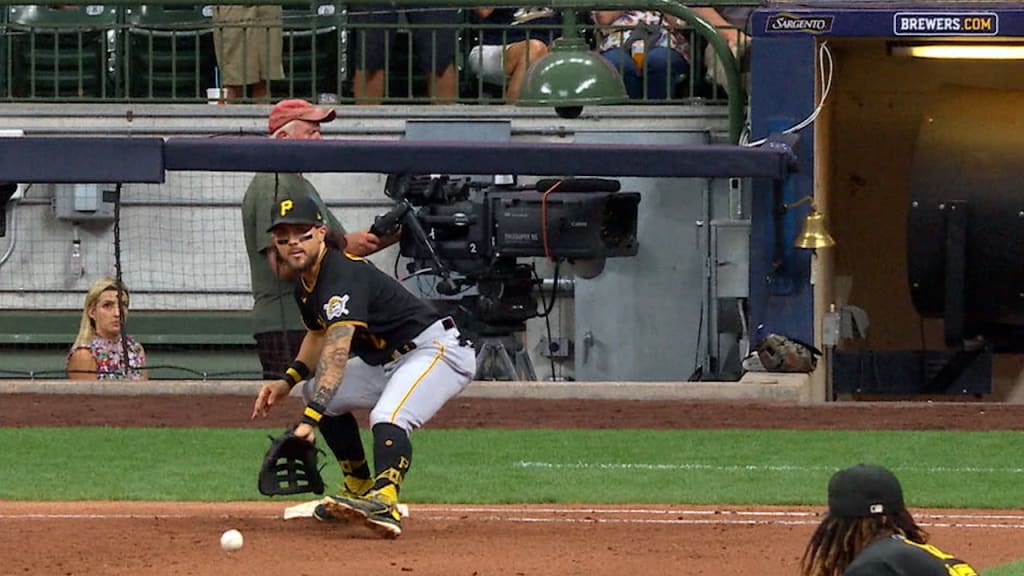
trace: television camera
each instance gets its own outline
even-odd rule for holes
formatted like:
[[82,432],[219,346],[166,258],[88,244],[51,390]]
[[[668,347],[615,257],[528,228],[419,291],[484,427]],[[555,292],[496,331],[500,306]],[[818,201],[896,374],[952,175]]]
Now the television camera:
[[606,257],[634,256],[637,252],[637,208],[641,195],[636,192],[620,192],[619,181],[604,179],[543,179],[531,188],[499,185],[441,175],[392,174],[385,183],[385,194],[396,202],[390,211],[377,217],[370,231],[379,236],[391,235],[401,227],[400,254],[410,259],[407,272],[438,277],[434,289],[441,296],[458,296],[475,286],[478,294],[459,298],[460,307],[482,335],[507,335],[524,329],[524,321],[538,315],[534,286],[538,285],[531,265],[518,262],[519,257],[540,257],[589,264],[588,269],[600,271]]

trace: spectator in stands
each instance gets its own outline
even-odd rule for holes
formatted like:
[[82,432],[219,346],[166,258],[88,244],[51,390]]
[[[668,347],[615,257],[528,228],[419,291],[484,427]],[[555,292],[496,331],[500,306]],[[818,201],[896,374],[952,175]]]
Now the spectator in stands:
[[256,99],[265,99],[270,97],[268,81],[284,79],[282,56],[283,39],[282,32],[283,18],[281,5],[246,6],[242,5],[224,5],[215,7],[212,20],[216,24],[225,25],[214,29],[214,42],[221,83],[229,100],[245,97]]
[[629,97],[635,99],[660,100],[677,97],[678,87],[689,72],[689,64],[686,58],[687,38],[678,28],[679,23],[674,17],[660,12],[630,10],[626,11],[598,11],[594,13],[594,21],[599,27],[599,51],[621,74]]
[[548,46],[557,34],[556,29],[544,27],[561,24],[561,19],[556,11],[550,8],[499,8],[487,7],[474,9],[475,23],[503,27],[499,28],[481,28],[478,32],[478,43],[470,51],[467,58],[467,65],[471,74],[482,79],[486,83],[505,86],[505,102],[512,105],[518,99],[523,79],[530,64],[548,53]]
[[[729,46],[734,56],[740,64],[742,83],[745,91],[749,92],[749,65],[750,61],[749,52],[751,41],[748,31],[750,17],[756,7],[752,6],[721,6],[717,8],[711,7],[692,7],[695,13],[717,29],[719,34]],[[704,59],[707,80],[713,84],[728,90],[727,79],[724,66],[710,44],[705,48]]]
[[[457,74],[455,68],[455,54],[457,27],[461,22],[461,12],[456,9],[441,9],[381,6],[353,6],[349,12],[349,22],[354,35],[350,44],[353,48],[354,62],[353,90],[356,104],[379,104],[384,96],[386,71],[385,66],[387,51],[391,49],[400,13],[404,13],[410,25],[417,26],[411,30],[415,61],[418,70],[427,76],[430,96],[434,104],[454,103],[457,96]],[[387,28],[366,28],[367,23],[374,26],[391,25]],[[420,29],[421,25],[437,27]],[[395,61],[392,51],[389,61]]]
[[834,473],[828,484],[828,511],[811,537],[801,560],[801,576],[839,576],[912,575],[945,575],[976,576],[975,570],[965,562],[928,544],[929,536],[916,522],[905,506],[902,488],[894,473],[881,466],[860,464]]
[[[253,178],[242,201],[242,217],[254,302],[252,310],[253,331],[264,379],[281,379],[288,364],[297,354],[306,331],[294,300],[294,284],[286,268],[279,265],[268,232],[272,208],[282,198],[312,197],[321,206],[329,231],[345,238],[347,252],[360,256],[368,255],[394,242],[392,238],[382,240],[367,230],[349,233],[326,207],[314,186],[299,173],[258,173]],[[278,102],[270,112],[268,127],[271,138],[281,139],[318,140],[322,138],[320,128],[322,123],[333,121],[337,115],[333,109],[316,107],[304,100],[291,99]]]
[[74,380],[119,379],[142,380],[149,378],[145,369],[146,358],[143,346],[131,336],[122,333],[123,321],[127,316],[129,293],[123,283],[111,278],[102,278],[92,284],[86,295],[78,334],[68,356],[66,365],[67,377]]

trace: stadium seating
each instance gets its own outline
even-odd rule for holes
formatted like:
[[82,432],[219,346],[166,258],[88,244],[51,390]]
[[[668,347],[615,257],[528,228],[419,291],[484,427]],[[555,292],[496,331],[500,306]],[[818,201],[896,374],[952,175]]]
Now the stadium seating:
[[10,89],[9,67],[5,64],[9,62],[8,34],[9,35],[7,24],[8,20],[7,14],[9,10],[0,10],[0,62],[5,63],[0,69],[0,97],[8,99],[11,95],[9,91]]
[[328,2],[322,2],[309,5],[283,5],[283,58],[285,80],[271,82],[270,90],[273,95],[287,95],[316,101],[321,93],[338,93],[338,67],[340,48],[339,30],[344,20],[344,12],[339,5]]
[[10,40],[10,62],[12,73],[12,96],[24,98],[87,98],[108,97],[115,93],[115,76],[112,72],[118,14],[116,7],[99,5],[58,8],[36,5],[9,7],[7,30]]
[[216,61],[213,44],[210,7],[143,5],[127,8],[125,13],[126,31],[124,35],[124,82],[130,97],[160,99],[205,98],[205,89],[214,86]]

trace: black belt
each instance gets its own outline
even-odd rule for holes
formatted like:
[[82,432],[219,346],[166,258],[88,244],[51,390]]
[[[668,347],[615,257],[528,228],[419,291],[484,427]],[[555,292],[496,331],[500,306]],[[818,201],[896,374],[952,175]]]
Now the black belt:
[[[414,341],[411,340],[399,346],[398,346],[393,350],[391,360],[396,360],[401,356],[409,353],[417,347]],[[456,327],[454,319],[449,316],[441,319],[442,325],[445,330],[450,330]]]

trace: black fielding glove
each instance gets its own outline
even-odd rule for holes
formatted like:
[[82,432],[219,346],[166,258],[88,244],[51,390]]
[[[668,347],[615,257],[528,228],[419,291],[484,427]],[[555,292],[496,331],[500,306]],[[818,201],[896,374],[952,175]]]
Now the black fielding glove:
[[259,472],[258,485],[260,493],[269,496],[307,493],[324,494],[324,484],[318,465],[318,449],[312,444],[293,434],[293,428],[281,435],[270,438],[271,444],[266,452]]

